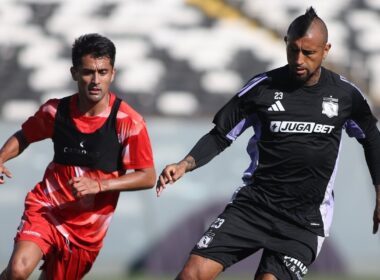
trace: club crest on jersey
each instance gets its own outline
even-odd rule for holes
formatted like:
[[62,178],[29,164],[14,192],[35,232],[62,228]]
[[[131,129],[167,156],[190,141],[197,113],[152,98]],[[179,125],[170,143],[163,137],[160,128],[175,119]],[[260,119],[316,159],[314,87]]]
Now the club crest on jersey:
[[210,244],[213,239],[215,235],[212,231],[209,231],[204,234],[204,235],[199,241],[197,244],[197,247],[198,249],[207,248],[209,244]]
[[339,107],[338,103],[338,99],[330,96],[331,97],[325,97],[323,98],[322,107],[322,114],[324,114],[328,117],[331,118],[335,116],[338,116],[338,111]]

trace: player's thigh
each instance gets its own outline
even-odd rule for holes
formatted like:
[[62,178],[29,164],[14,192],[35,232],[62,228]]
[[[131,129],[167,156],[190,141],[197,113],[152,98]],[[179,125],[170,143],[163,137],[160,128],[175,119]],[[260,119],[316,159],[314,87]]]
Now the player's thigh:
[[225,269],[253,254],[265,246],[265,242],[271,237],[263,228],[263,223],[266,223],[255,212],[251,211],[249,196],[246,192],[247,187],[243,187],[237,192],[233,202],[228,204],[220,215],[214,220],[195,246],[190,253],[209,259],[216,261],[222,265]]
[[197,255],[191,254],[184,266],[184,267],[177,277],[176,280],[183,280],[196,279],[209,280],[214,279],[222,272],[224,268],[219,262]]
[[[256,227],[246,222],[234,213],[235,209],[228,207],[211,225],[191,251],[191,254],[199,256],[203,258],[202,260],[208,265],[209,262],[213,263],[218,268],[217,272],[223,271],[234,264],[244,259],[259,250],[263,245],[261,241],[266,239],[266,235]],[[208,280],[213,278],[204,278]],[[211,260],[206,262],[205,260]]]
[[98,255],[99,251],[89,251],[79,247],[73,244],[68,243],[63,236],[57,236],[57,242],[54,249],[46,255],[44,264],[42,265],[41,270],[43,271],[43,275],[41,275],[41,279],[56,280],[78,280],[83,278],[90,270]]
[[269,250],[264,249],[259,266],[256,273],[255,280],[262,279],[263,275],[270,276],[270,274],[277,277],[273,279],[288,280],[301,280],[305,276],[308,271],[307,265],[310,265],[311,260],[303,261],[303,262],[291,256],[284,255],[284,254]]
[[39,246],[35,242],[31,241],[19,240],[21,241],[16,242],[14,248],[9,264],[8,268],[9,272],[17,272],[23,271],[26,273],[32,273],[42,258],[43,257],[43,253]]

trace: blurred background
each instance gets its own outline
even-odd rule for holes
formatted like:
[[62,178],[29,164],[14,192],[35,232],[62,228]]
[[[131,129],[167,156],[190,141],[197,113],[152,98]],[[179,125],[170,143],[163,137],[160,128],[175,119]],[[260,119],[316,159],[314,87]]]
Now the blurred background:
[[[201,136],[212,128],[211,120],[216,111],[255,74],[287,64],[283,38],[290,22],[312,5],[328,25],[332,47],[325,66],[345,76],[361,88],[367,97],[376,116],[380,115],[380,0],[290,0],[16,0],[2,0],[0,7],[0,139],[3,143],[41,104],[50,98],[57,98],[74,93],[77,87],[70,77],[71,46],[75,38],[85,33],[100,33],[112,39],[117,47],[116,64],[117,73],[112,89],[145,117],[151,137],[158,173],[167,164],[181,159]],[[116,277],[129,280],[142,274],[157,280],[161,277],[173,277],[180,269],[190,250],[216,215],[222,210],[239,184],[242,172],[249,163],[245,148],[251,132],[246,132],[227,150],[208,165],[187,175],[174,186],[167,189],[161,198],[157,199],[153,190],[133,193],[123,193],[103,248],[87,280]],[[342,279],[380,279],[380,236],[372,234],[372,217],[374,206],[374,192],[361,148],[355,141],[344,136],[336,187],[336,210],[330,238],[326,242],[318,260],[310,269],[311,277],[318,275]],[[27,191],[42,177],[45,167],[52,158],[52,145],[49,140],[33,145],[18,158],[7,164],[15,176],[0,188],[0,266],[5,267],[12,249],[12,241],[23,210],[23,201]],[[224,274],[232,279],[243,279],[245,274],[252,279],[260,253],[228,269]]]

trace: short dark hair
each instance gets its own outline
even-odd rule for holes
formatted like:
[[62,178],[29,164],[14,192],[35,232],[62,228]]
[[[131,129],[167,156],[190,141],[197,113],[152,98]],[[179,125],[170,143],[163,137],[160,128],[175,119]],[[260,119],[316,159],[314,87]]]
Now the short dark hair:
[[326,32],[326,37],[327,35],[327,29],[323,21],[317,14],[313,7],[309,7],[304,14],[296,18],[289,26],[287,33],[289,35],[295,36],[296,38],[300,38],[304,36],[308,30],[310,26],[315,19],[320,20],[323,25]]
[[77,67],[81,65],[81,58],[84,56],[89,54],[96,58],[103,57],[108,57],[113,68],[115,61],[116,49],[114,43],[109,39],[103,36],[96,33],[91,33],[89,34],[85,34],[77,38],[74,42],[72,48],[72,59],[73,67]]

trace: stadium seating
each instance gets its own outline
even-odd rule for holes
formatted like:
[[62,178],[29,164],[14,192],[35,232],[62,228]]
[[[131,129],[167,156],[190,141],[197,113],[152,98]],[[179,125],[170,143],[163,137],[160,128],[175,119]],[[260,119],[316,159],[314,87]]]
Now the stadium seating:
[[[81,34],[95,32],[108,36],[117,44],[117,74],[113,89],[144,115],[177,116],[207,116],[216,112],[252,75],[287,63],[282,38],[291,19],[304,12],[307,7],[302,0],[292,1],[272,0],[268,8],[268,1],[230,0],[186,0],[130,0],[126,1],[118,0],[3,0],[0,9],[0,82],[4,85],[0,97],[0,116],[7,119],[22,119],[33,112],[44,100],[73,93],[76,89],[69,75],[71,43]],[[373,102],[375,108],[380,107],[380,83],[376,78],[380,72],[379,60],[380,39],[377,33],[380,22],[380,4],[375,0],[350,1],[346,0],[337,0],[332,4],[315,2],[315,9],[327,22],[333,47],[327,62],[329,67],[338,70],[358,84]]]

